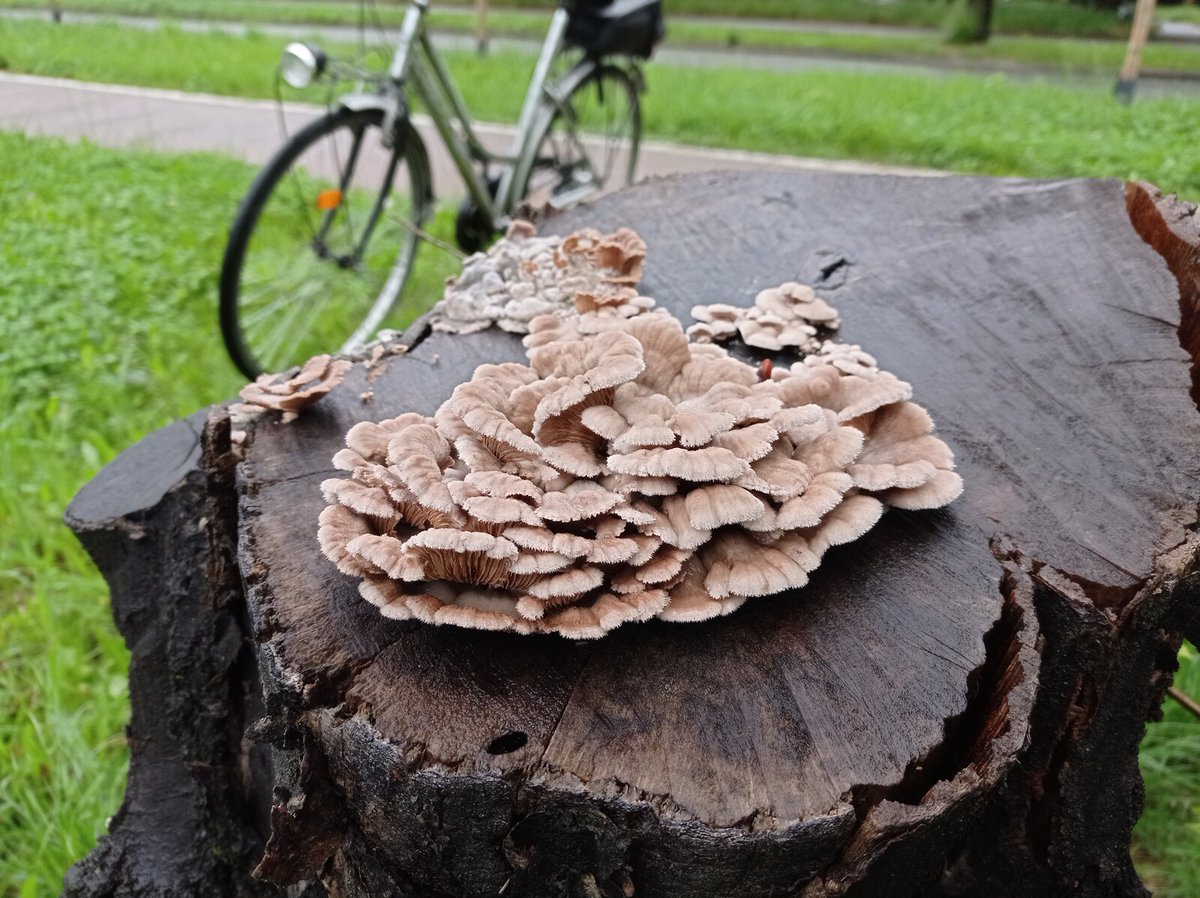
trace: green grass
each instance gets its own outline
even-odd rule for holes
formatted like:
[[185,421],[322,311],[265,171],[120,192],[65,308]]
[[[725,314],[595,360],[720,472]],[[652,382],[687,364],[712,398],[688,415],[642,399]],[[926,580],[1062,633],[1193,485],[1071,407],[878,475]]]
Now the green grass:
[[[839,22],[852,22],[881,25],[941,28],[947,14],[947,3],[924,0],[896,0],[889,2],[874,0],[740,0],[735,5],[723,0],[666,0],[665,8],[669,17],[673,12],[723,16],[736,15],[747,17]],[[1128,24],[1120,22],[1114,13],[1055,0],[997,0],[994,16],[994,30],[1000,33],[1033,34],[1098,37],[1119,37],[1128,33]],[[536,5],[518,0],[499,0],[498,5]]]
[[6,237],[0,243],[0,400],[6,410],[0,425],[6,460],[0,486],[0,628],[6,648],[0,666],[0,757],[12,760],[0,775],[0,880],[6,895],[32,877],[39,895],[56,892],[67,861],[86,851],[118,804],[126,755],[122,732],[127,713],[123,672],[128,656],[113,629],[104,585],[59,518],[73,492],[129,441],[174,417],[232,392],[238,384],[213,337],[212,274],[231,199],[245,180],[245,167],[219,159],[185,160],[75,148],[0,133],[0,162],[9,175],[0,197]]
[[[1068,72],[1116,72],[1123,61],[1124,45],[1110,40],[1080,40],[1049,36],[1059,33],[1048,29],[997,27],[997,36],[985,44],[964,46],[947,43],[939,34],[848,34],[773,28],[749,23],[725,22],[715,23],[692,18],[669,21],[669,41],[673,46],[734,47],[796,53],[830,53],[869,58],[894,58],[963,63],[979,66],[1012,64],[1037,66]],[[356,24],[356,6],[343,1],[299,2],[292,0],[109,0],[72,0],[67,7],[79,11],[193,19],[234,20],[248,23],[287,22],[303,25]],[[548,23],[545,13],[499,9],[489,15],[489,29],[493,34],[538,39],[544,35]],[[1200,51],[1187,45],[1151,44],[1146,51],[1145,66],[1150,69],[1200,73]],[[430,14],[430,27],[443,32],[473,32],[475,19],[472,13],[435,6]],[[373,14],[388,27],[397,25],[404,9],[395,5],[380,5]],[[1094,16],[1096,12],[1072,5],[1055,4],[1065,13]],[[0,0],[0,6],[28,7],[30,0]],[[873,9],[905,8],[903,4],[881,4]],[[938,4],[921,3],[920,10],[941,9]],[[1025,8],[1011,5],[1002,6],[1001,11]],[[1115,31],[1092,36],[1117,36]]]
[[[165,156],[30,139],[0,132],[0,165],[7,174],[0,198],[5,237],[0,242],[0,436],[5,460],[0,481],[0,711],[0,897],[58,894],[65,867],[86,854],[121,799],[127,755],[123,732],[128,713],[125,677],[128,654],[112,625],[105,585],[60,518],[72,494],[115,454],[147,432],[208,403],[232,397],[242,382],[226,358],[215,325],[215,278],[229,221],[255,170],[217,156]],[[447,265],[433,249],[415,285],[414,298],[438,295]],[[443,215],[437,229],[445,238],[449,220]]]
[[[1124,59],[1125,48],[1123,44],[1101,40],[1078,40],[1020,36],[995,36],[985,44],[950,44],[937,35],[866,35],[787,31],[748,25],[718,25],[688,22],[673,24],[670,34],[671,44],[718,45],[796,53],[833,53],[855,57],[960,63],[981,67],[1001,67],[1005,64],[1035,66],[1057,72],[1073,74],[1107,74],[1115,76]],[[1143,66],[1147,70],[1200,73],[1200,48],[1181,44],[1150,44],[1143,54]]]
[[[1136,856],[1140,873],[1154,889],[1155,895],[1191,898],[1200,894],[1200,795],[1200,721],[1169,697],[1165,702],[1163,721],[1150,726],[1142,744],[1140,763],[1146,783],[1147,801],[1144,813],[1135,830]],[[1174,684],[1191,697],[1200,699],[1200,654],[1194,646],[1186,642],[1180,654],[1181,666]]]
[[1159,4],[1156,9],[1156,21],[1178,21],[1200,23],[1200,8],[1194,5],[1188,6],[1183,5],[1165,6]]
[[[673,28],[677,16],[771,18],[787,20],[939,28],[947,16],[947,4],[925,0],[893,0],[885,3],[874,0],[740,0],[735,5],[723,0],[666,0],[665,12]],[[261,21],[319,22],[355,24],[359,4],[350,0],[249,0],[240,4],[223,0],[61,0],[62,9],[69,11]],[[1123,38],[1128,32],[1128,23],[1121,22],[1114,13],[1056,0],[999,0],[994,17],[995,33],[1051,35],[1079,37]],[[555,4],[554,0],[490,0],[490,19],[499,22],[513,10],[538,10],[540,22]],[[401,3],[378,0],[372,13],[386,23],[398,22],[404,11]],[[12,8],[46,8],[36,0],[0,0],[0,6]],[[459,18],[470,21],[471,14],[460,8]]]

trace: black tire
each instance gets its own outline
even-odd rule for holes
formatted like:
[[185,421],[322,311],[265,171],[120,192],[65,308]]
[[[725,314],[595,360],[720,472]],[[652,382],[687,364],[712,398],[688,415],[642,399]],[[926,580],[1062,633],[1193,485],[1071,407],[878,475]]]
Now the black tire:
[[410,273],[419,238],[411,223],[421,224],[432,209],[432,190],[425,146],[407,121],[399,121],[394,151],[383,147],[381,140],[382,111],[340,109],[319,118],[294,134],[259,174],[241,204],[230,231],[220,277],[220,327],[230,357],[246,377],[287,369],[318,353],[344,351],[369,338],[396,305]]
[[518,195],[536,211],[547,207],[562,208],[612,189],[630,184],[635,178],[641,132],[640,86],[628,72],[618,66],[600,65],[593,69],[573,87],[545,124]]

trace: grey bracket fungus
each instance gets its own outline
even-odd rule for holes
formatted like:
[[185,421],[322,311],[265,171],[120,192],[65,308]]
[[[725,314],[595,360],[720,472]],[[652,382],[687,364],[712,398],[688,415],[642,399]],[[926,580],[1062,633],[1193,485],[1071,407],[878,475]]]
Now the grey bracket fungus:
[[[520,225],[507,239],[537,260],[544,252],[567,286],[554,311],[508,326],[525,326],[528,364],[481,365],[432,416],[406,414],[379,422],[360,422],[349,433],[333,464],[350,476],[326,480],[321,486],[328,504],[320,516],[321,549],[346,574],[361,579],[359,592],[387,617],[520,633],[557,633],[577,640],[600,637],[618,626],[655,617],[671,621],[700,621],[735,611],[746,599],[804,587],[828,548],[861,538],[887,508],[934,509],[952,501],[962,490],[950,448],[933,433],[933,421],[911,398],[911,389],[856,346],[812,340],[816,327],[836,328],[838,313],[797,283],[759,293],[754,321],[767,316],[812,331],[803,335],[812,352],[789,368],[778,366],[768,372],[734,359],[721,346],[690,340],[681,323],[636,291],[645,244],[633,232],[585,233],[537,244],[531,229]],[[511,263],[512,248],[500,247],[501,272],[532,274],[546,260]],[[706,325],[734,324],[739,310],[724,306],[700,307]],[[477,271],[451,285],[448,295],[482,280]]]

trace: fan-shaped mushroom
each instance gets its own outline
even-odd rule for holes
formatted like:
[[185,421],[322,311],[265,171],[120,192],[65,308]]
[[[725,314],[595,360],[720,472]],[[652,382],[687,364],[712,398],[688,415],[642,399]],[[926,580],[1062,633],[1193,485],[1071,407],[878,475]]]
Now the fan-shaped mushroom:
[[317,401],[341,383],[353,363],[347,359],[334,359],[328,354],[311,357],[294,375],[265,373],[241,389],[239,395],[243,401],[229,406],[235,434],[234,441],[239,443],[244,437],[246,424],[266,411],[275,410],[282,412],[281,423],[287,423],[295,419],[303,408]]

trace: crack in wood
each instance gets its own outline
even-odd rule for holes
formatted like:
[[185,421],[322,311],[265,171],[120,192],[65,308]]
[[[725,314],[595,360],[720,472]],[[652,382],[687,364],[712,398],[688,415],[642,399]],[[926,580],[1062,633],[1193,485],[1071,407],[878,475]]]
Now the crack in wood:
[[[902,853],[905,836],[886,824],[874,822],[875,811],[886,805],[905,805],[927,815],[937,806],[947,807],[969,800],[972,792],[983,794],[1016,759],[1015,751],[1024,738],[1001,744],[1014,727],[1009,698],[1022,686],[1015,713],[1018,722],[1026,719],[1039,671],[1035,647],[1038,626],[1033,615],[1032,592],[998,539],[993,546],[1004,569],[999,585],[1003,600],[999,616],[984,636],[985,660],[967,675],[967,704],[960,713],[944,718],[942,739],[923,755],[910,761],[900,781],[889,785],[861,784],[850,787],[856,826],[837,857],[804,891],[805,898],[811,898],[854,893],[856,885],[872,875],[876,866],[889,863],[888,854]],[[942,872],[939,864],[931,864],[925,876],[930,883]],[[920,885],[910,878],[908,885]]]
[[1174,195],[1166,196],[1156,188],[1143,182],[1131,182],[1126,185],[1126,207],[1132,225],[1141,238],[1164,258],[1178,285],[1180,318],[1179,323],[1163,321],[1176,331],[1181,346],[1191,357],[1192,399],[1200,410],[1200,248],[1200,224],[1197,220],[1195,204],[1178,202]]

